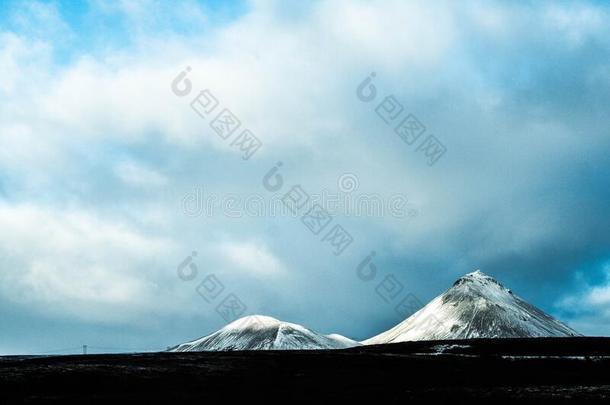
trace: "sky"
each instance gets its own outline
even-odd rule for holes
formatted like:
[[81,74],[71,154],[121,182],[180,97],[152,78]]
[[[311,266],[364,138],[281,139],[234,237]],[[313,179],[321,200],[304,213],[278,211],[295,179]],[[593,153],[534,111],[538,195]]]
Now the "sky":
[[610,334],[610,4],[592,1],[262,1],[7,1],[0,2],[0,354],[77,352],[86,344],[91,352],[159,350],[213,332],[239,316],[261,314],[362,340],[388,329],[446,289],[459,277],[480,268],[524,298],[587,336]]

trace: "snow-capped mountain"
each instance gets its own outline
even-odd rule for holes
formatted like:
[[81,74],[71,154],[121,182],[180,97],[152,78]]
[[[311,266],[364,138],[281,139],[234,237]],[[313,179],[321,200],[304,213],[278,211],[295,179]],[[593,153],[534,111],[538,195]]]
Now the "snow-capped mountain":
[[360,345],[361,344],[343,336],[335,334],[331,335],[323,335],[297,324],[280,321],[271,317],[259,315],[255,315],[242,318],[235,321],[214,333],[191,342],[185,343],[169,350],[175,352],[220,351],[253,350],[303,350],[326,349],[341,349]]
[[393,328],[360,343],[368,345],[408,341],[479,338],[542,337],[580,336],[580,334],[517,296],[494,279],[477,270],[458,279],[451,288],[433,300],[417,312]]

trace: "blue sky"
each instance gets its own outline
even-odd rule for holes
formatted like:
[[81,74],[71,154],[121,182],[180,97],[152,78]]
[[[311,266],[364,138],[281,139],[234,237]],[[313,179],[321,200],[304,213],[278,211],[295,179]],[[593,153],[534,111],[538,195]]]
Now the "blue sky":
[[[480,268],[520,295],[585,334],[610,335],[610,224],[609,205],[610,7],[603,2],[481,2],[326,1],[160,2],[148,0],[106,2],[92,1],[5,1],[0,4],[0,293],[1,353],[38,353],[87,345],[98,351],[159,349],[214,331],[227,322],[215,309],[231,293],[245,305],[243,315],[259,313],[361,340],[402,321],[395,308],[400,300],[414,296],[423,304],[449,287],[457,277]],[[378,212],[355,212],[342,205],[333,208],[329,228],[314,236],[298,215],[259,213],[256,207],[269,207],[296,184],[313,196],[332,194],[342,202],[378,198],[385,208]],[[189,104],[204,88],[232,112],[263,144],[248,160],[232,144],[237,134],[225,141],[210,126],[213,116],[200,118]],[[432,166],[417,144],[404,142],[375,111],[387,95],[403,105],[402,117],[412,113],[427,128],[421,139],[433,134],[447,150]],[[354,241],[338,256],[323,235],[339,223]],[[358,278],[356,268],[374,250],[378,276],[369,283]],[[278,161],[285,188],[268,192],[262,180]],[[188,66],[192,91],[182,98],[173,93],[172,82]],[[373,72],[377,96],[371,103],[359,100],[356,89]],[[195,250],[196,279],[180,280],[176,267]],[[208,303],[195,289],[204,279],[225,287]],[[391,298],[378,293],[393,282],[401,286]],[[214,197],[219,202],[209,216],[202,207]]]

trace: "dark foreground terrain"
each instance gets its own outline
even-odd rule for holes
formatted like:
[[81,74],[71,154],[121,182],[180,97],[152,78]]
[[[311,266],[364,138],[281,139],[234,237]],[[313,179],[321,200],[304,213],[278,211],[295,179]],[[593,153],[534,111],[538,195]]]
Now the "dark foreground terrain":
[[329,403],[374,401],[370,403],[480,403],[491,404],[508,402],[553,403],[610,403],[610,338],[558,338],[554,339],[517,339],[420,342],[365,347],[336,351],[165,353],[44,357],[0,357],[0,404],[17,403],[51,403],[110,404],[120,399],[133,403],[232,403],[237,402],[262,403]]

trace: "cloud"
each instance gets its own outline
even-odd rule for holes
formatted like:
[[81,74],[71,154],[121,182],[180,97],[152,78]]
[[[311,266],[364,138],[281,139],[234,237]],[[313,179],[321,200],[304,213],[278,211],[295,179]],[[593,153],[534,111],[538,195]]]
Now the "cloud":
[[[579,327],[582,332],[587,334],[599,336],[610,334],[610,293],[610,266],[607,262],[597,266],[598,272],[591,271],[587,272],[580,270],[574,276],[575,282],[579,287],[576,291],[562,296],[557,302],[556,307],[564,314],[572,319],[575,326]],[[598,277],[594,277],[594,273],[599,273]]]
[[163,311],[166,306],[154,304],[164,293],[160,287],[160,269],[150,253],[162,250],[172,253],[175,249],[174,242],[165,238],[145,235],[119,222],[101,218],[88,212],[51,210],[29,204],[12,206],[3,204],[0,208],[0,225],[4,231],[1,236],[2,254],[2,295],[17,304],[30,306],[41,312],[60,317],[75,317],[90,322],[117,322],[132,321],[148,311]]
[[228,261],[238,268],[246,271],[256,276],[277,276],[286,271],[285,267],[278,258],[271,253],[267,247],[260,243],[254,242],[229,242],[221,244],[218,248],[218,252],[224,255]]
[[159,187],[167,184],[168,180],[165,176],[149,168],[137,164],[131,161],[120,162],[114,169],[117,175],[121,180],[130,185],[149,187]]
[[19,6],[14,8],[11,20],[15,30],[22,34],[42,40],[56,39],[60,39],[65,42],[70,41],[74,36],[73,31],[63,19],[56,4],[52,3],[45,3],[37,1],[23,1]]

